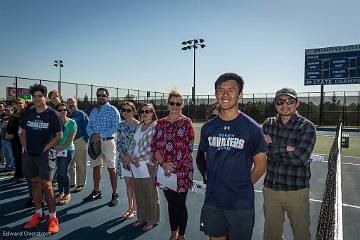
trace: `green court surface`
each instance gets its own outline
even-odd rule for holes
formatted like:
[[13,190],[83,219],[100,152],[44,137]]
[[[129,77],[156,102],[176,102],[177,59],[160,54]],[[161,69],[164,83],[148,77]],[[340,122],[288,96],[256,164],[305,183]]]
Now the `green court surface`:
[[[332,144],[334,140],[334,136],[322,135],[317,135],[317,140],[314,151],[313,152],[321,154],[325,154],[328,155]],[[360,157],[360,137],[358,136],[350,136],[350,139],[349,148],[343,148],[341,152],[342,157],[343,156],[349,156]]]
[[[328,155],[330,151],[331,145],[333,143],[335,131],[332,135],[327,135],[321,134],[318,132],[317,136],[317,140],[313,153],[322,154]],[[349,148],[343,148],[342,151],[342,155],[345,156],[351,156],[360,157],[360,136],[350,136],[350,141]],[[205,123],[193,123],[194,128],[196,133],[195,138],[195,144],[199,144],[200,138],[200,134],[201,126]]]

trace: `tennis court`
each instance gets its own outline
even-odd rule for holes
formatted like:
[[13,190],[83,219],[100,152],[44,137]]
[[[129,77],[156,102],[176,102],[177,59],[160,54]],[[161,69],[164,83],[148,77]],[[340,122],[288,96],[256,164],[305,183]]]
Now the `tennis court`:
[[[92,189],[92,171],[88,165],[88,184],[84,191],[72,195],[72,199],[69,205],[58,207],[57,212],[60,224],[60,232],[50,238],[53,239],[120,239],[124,240],[137,239],[150,240],[169,239],[169,228],[166,199],[160,190],[161,220],[158,226],[148,232],[144,232],[139,228],[134,228],[131,224],[136,219],[124,220],[119,217],[127,208],[127,203],[124,180],[119,180],[119,205],[111,209],[107,204],[111,197],[111,190],[107,171],[103,169],[102,173],[101,189],[103,193],[103,199],[88,203],[82,203],[82,199],[89,194]],[[0,229],[1,239],[47,239],[47,224],[43,223],[40,227],[31,231],[25,231],[22,227],[32,214],[34,209],[23,207],[27,197],[27,189],[26,182],[15,183],[10,181],[10,177],[1,172],[0,179]],[[360,217],[360,158],[342,156],[342,187],[343,235],[344,239],[359,239],[360,233],[359,221]],[[311,230],[312,240],[315,238],[320,208],[326,183],[327,169],[327,156],[325,156],[325,162],[312,162],[311,169],[312,174],[311,183]],[[195,240],[208,239],[199,230],[199,216],[203,200],[203,196],[190,191],[187,202],[189,217],[186,238]],[[263,178],[255,186],[256,221],[253,233],[253,240],[262,240],[263,226],[264,220],[262,210],[262,204],[263,200],[261,191]],[[284,229],[284,239],[292,239],[291,228],[287,220]],[[195,171],[195,180],[201,180],[200,173]],[[195,149],[193,156],[197,155]]]

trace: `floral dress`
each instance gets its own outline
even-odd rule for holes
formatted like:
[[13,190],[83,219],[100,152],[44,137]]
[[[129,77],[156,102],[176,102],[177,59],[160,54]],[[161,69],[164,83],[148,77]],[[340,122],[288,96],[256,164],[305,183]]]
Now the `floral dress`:
[[[116,141],[118,153],[120,151],[122,151],[126,157],[129,147],[137,128],[139,122],[137,121],[133,123],[128,123],[124,121],[122,121],[119,125],[119,127],[117,133],[117,143]],[[120,154],[118,154],[116,167],[116,171],[119,176],[121,176],[121,166],[124,160],[120,158]]]
[[164,118],[164,119],[159,120],[156,126],[151,147],[152,154],[155,155],[156,151],[159,151],[165,162],[173,163],[176,167],[174,172],[177,176],[177,192],[184,192],[192,187],[193,173],[193,161],[191,155],[193,148],[195,132],[192,126],[192,122],[189,118],[185,117],[172,122],[171,122]]

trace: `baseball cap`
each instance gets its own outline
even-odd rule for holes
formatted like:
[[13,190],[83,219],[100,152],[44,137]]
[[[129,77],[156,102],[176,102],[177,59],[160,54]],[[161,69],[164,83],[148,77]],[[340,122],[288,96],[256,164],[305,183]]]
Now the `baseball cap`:
[[277,98],[282,95],[286,95],[291,97],[294,98],[298,98],[297,94],[295,90],[291,88],[283,88],[279,90],[278,90],[275,95],[275,98]]

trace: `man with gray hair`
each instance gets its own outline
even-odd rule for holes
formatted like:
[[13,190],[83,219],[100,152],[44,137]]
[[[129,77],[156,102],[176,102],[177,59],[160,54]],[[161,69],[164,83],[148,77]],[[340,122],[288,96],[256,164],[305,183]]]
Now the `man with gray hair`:
[[89,120],[86,113],[78,109],[77,102],[76,98],[70,98],[67,100],[68,108],[69,112],[68,113],[70,118],[76,121],[77,126],[77,130],[76,135],[74,141],[75,149],[75,153],[74,158],[71,164],[69,174],[70,172],[70,185],[76,185],[75,189],[71,192],[76,193],[81,191],[84,189],[86,182],[86,160],[87,162],[86,154],[87,156],[86,149],[86,144],[89,138],[87,134],[86,129]]
[[285,211],[287,214],[291,224],[294,240],[310,240],[310,190],[309,185],[311,173],[310,172],[310,157],[316,141],[316,130],[313,123],[299,114],[297,110],[300,103],[298,96],[295,90],[290,88],[283,88],[276,92],[274,103],[278,114],[274,117],[267,118],[262,127],[266,142],[268,147],[267,154],[267,170],[264,182],[263,192],[264,202],[263,207],[265,220],[264,227],[264,239],[269,240],[277,240],[282,239],[283,231],[283,224],[285,220]]

